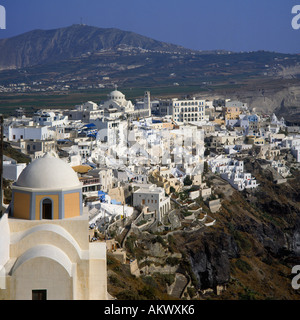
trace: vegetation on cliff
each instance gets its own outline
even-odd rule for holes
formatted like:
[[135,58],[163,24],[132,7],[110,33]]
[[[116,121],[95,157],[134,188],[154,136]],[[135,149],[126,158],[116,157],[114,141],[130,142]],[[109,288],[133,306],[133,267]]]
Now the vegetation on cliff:
[[[257,160],[246,162],[247,169],[255,175],[260,184],[257,190],[240,192],[233,190],[223,193],[218,190],[217,177],[209,176],[217,194],[222,197],[222,206],[220,210],[212,215],[218,222],[213,226],[202,228],[194,232],[182,232],[174,233],[168,237],[166,232],[160,235],[148,235],[147,242],[151,239],[152,244],[158,242],[168,257],[175,251],[181,254],[181,258],[177,260],[177,272],[187,275],[190,280],[189,288],[181,298],[194,299],[239,299],[261,300],[272,299],[295,300],[300,298],[299,292],[291,287],[292,276],[291,271],[293,266],[299,263],[300,252],[299,247],[300,206],[299,202],[300,194],[300,171],[292,170],[293,176],[284,184],[275,184],[268,173],[262,168]],[[141,259],[146,257],[150,254],[145,248],[142,237],[136,236],[129,241],[130,252],[137,254]],[[157,292],[166,293],[166,284],[151,274],[147,285],[153,287],[159,299],[164,298]],[[145,281],[145,277],[139,280]],[[205,210],[209,210],[206,206]]]

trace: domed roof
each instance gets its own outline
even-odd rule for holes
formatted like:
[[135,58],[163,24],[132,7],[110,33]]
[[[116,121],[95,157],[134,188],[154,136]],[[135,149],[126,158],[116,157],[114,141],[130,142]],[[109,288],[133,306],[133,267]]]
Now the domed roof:
[[110,99],[125,99],[125,95],[121,92],[117,90],[112,91],[109,95]]
[[15,186],[27,188],[38,189],[55,189],[70,188],[81,187],[80,182],[76,173],[69,165],[62,160],[58,158],[53,157],[47,154],[43,157],[35,160],[31,163],[23,170],[15,184]]

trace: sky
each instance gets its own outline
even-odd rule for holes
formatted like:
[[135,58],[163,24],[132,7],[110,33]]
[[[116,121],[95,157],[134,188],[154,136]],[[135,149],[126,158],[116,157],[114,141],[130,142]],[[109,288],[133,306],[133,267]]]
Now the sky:
[[0,0],[0,5],[4,6],[6,11],[6,29],[0,29],[0,38],[7,38],[36,29],[54,29],[80,23],[103,28],[116,28],[137,33],[154,39],[183,46],[187,48],[198,50],[228,50],[237,52],[262,50],[286,53],[300,53],[300,29],[296,30],[292,28],[291,20],[297,15],[292,13],[292,8],[296,5],[300,5],[300,0],[147,0],[27,0]]

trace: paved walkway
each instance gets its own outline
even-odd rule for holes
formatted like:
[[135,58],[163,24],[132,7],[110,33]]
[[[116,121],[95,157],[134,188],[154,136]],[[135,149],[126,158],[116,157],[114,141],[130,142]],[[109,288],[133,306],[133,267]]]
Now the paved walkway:
[[175,283],[174,283],[172,288],[170,292],[170,296],[171,295],[177,298],[181,298],[183,291],[188,283],[188,279],[184,275],[180,273],[176,273],[175,276]]

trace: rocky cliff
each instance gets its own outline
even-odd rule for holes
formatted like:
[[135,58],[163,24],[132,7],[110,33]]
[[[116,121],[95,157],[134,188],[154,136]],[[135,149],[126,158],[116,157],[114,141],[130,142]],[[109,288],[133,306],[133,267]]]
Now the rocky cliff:
[[264,171],[256,160],[246,164],[248,170],[255,174],[260,184],[259,188],[254,191],[240,193],[236,191],[230,196],[223,195],[222,209],[216,215],[217,225],[198,233],[183,237],[174,237],[178,245],[186,255],[191,267],[190,271],[196,287],[202,292],[210,288],[216,293],[218,287],[227,288],[218,298],[223,299],[300,299],[299,293],[291,287],[291,268],[300,262],[299,237],[300,228],[299,181],[300,175],[298,170],[293,172],[294,177],[288,180],[286,184],[277,185],[265,175]]
[[[300,171],[292,169],[292,176],[283,184],[275,184],[272,175],[258,159],[245,160],[245,169],[255,175],[260,184],[259,188],[252,191],[239,192],[233,189],[229,192],[219,191],[218,178],[211,174],[208,178],[215,190],[222,200],[222,207],[217,213],[211,214],[217,221],[215,225],[198,229],[192,233],[184,231],[168,233],[164,232],[159,235],[148,233],[133,234],[127,245],[128,255],[138,259],[141,272],[141,279],[152,279],[154,285],[159,277],[167,277],[173,287],[177,274],[185,275],[189,284],[185,293],[182,297],[197,299],[286,299],[296,300],[300,298],[299,292],[291,287],[291,271],[293,266],[300,263]],[[203,207],[206,212],[209,208],[202,202]],[[167,293],[167,286],[161,291]]]

